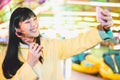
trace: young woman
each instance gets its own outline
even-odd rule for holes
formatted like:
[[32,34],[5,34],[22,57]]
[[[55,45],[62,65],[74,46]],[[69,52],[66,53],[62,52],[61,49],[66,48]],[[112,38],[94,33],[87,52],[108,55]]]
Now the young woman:
[[[103,25],[98,27],[98,29],[92,29],[85,33],[78,36],[74,38],[61,40],[55,39],[51,39],[43,37],[40,37],[40,35],[38,29],[38,23],[36,15],[33,12],[33,11],[28,8],[22,7],[24,8],[20,7],[16,9],[15,9],[11,16],[10,20],[9,29],[9,41],[6,52],[5,56],[1,56],[5,58],[4,59],[2,62],[2,68],[0,67],[2,71],[2,72],[0,75],[2,75],[1,80],[7,80],[5,79],[16,80],[64,80],[60,66],[60,60],[63,59],[67,58],[82,52],[98,44],[103,40],[111,37],[107,35],[108,30],[109,31],[110,31],[108,28],[106,33],[106,27],[107,26],[111,26],[111,24],[107,24],[104,27]],[[107,15],[100,17],[102,21],[103,20],[107,20],[107,22],[111,22],[111,20],[108,15],[109,14],[104,11],[102,12]],[[101,35],[101,33],[106,35],[103,38]],[[24,46],[27,46],[27,49],[24,48]]]

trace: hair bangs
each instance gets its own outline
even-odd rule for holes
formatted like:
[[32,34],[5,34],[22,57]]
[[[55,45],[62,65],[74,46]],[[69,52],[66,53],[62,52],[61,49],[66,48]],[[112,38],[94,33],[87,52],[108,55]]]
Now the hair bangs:
[[28,12],[30,13],[24,13],[24,14],[20,16],[20,22],[22,22],[26,20],[31,18],[32,17],[36,17],[36,15],[32,12]]

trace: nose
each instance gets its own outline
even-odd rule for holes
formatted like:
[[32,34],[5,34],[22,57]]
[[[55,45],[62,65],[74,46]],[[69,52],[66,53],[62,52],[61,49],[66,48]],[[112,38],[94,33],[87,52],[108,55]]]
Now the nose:
[[31,22],[31,26],[32,28],[36,27],[37,24],[35,23],[37,22],[32,20]]

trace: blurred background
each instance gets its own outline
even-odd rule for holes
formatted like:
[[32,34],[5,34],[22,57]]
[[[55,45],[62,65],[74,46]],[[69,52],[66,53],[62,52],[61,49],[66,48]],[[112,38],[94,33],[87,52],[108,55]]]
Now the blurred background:
[[[99,6],[104,9],[108,9],[110,12],[112,16],[114,25],[113,26],[111,29],[113,32],[114,36],[118,43],[120,43],[120,0],[0,0],[0,45],[6,46],[8,42],[8,33],[9,21],[11,13],[18,7],[28,7],[32,9],[38,17],[39,22],[39,26],[40,34],[47,37],[56,38],[69,38],[74,37],[78,35],[78,33],[82,32],[83,33],[92,28],[96,28],[96,27],[99,23],[97,22],[96,15],[96,6]],[[73,80],[103,80],[103,78],[101,78],[101,76],[96,75],[94,76],[90,74],[85,74],[73,72],[71,74],[71,57],[70,59],[64,60],[63,63],[64,75],[66,78],[71,76],[72,74],[74,78]],[[102,58],[103,53],[106,52],[108,52],[112,47],[112,51],[114,49],[120,50],[120,46],[114,46],[114,43],[105,41],[84,53],[88,53],[97,56],[98,59]],[[0,51],[2,51],[3,47],[0,47]],[[89,68],[84,69],[87,71],[88,69]],[[92,67],[91,67],[92,69],[94,68]],[[66,70],[64,69],[65,67],[66,69]],[[79,70],[78,70],[79,72],[81,71]]]

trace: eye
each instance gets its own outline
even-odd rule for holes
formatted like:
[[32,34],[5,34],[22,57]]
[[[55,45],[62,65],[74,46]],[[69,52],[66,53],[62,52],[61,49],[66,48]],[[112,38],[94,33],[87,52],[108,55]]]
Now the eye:
[[26,20],[26,21],[23,22],[25,23],[30,23],[30,20]]

